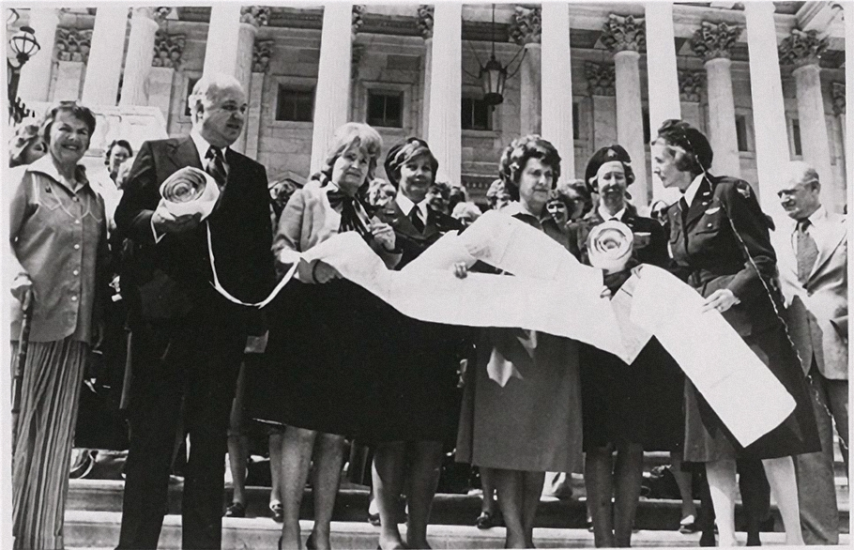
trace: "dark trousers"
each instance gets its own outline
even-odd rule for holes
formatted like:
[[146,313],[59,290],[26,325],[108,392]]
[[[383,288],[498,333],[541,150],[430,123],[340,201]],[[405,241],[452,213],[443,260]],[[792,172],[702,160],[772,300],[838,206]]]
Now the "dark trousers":
[[226,451],[230,409],[235,393],[236,380],[246,342],[245,328],[240,310],[226,307],[216,311],[198,311],[181,320],[136,323],[132,326],[134,341],[134,371],[132,402],[130,408],[131,439],[125,471],[126,475],[119,549],[156,549],[168,501],[168,488],[171,459],[183,401],[183,424],[190,441],[189,457],[185,470],[182,504],[182,549],[217,549],[221,547],[224,482],[224,456]]

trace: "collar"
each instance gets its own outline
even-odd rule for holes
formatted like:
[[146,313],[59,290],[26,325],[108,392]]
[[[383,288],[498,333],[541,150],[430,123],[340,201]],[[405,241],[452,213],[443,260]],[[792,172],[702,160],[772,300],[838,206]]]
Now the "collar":
[[545,207],[543,209],[544,214],[539,218],[524,209],[519,201],[514,201],[507,204],[500,212],[512,216],[524,216],[535,220],[541,224],[541,225],[548,220],[552,220],[551,215],[547,211]]
[[685,191],[683,195],[684,198],[689,207],[691,206],[700,186],[705,178],[705,174],[701,174],[696,177]]
[[402,192],[398,191],[395,199],[402,212],[407,216],[410,216],[413,208],[417,207],[423,219],[426,220],[428,212],[427,207],[427,198],[416,204],[412,200],[405,196]]
[[[811,226],[813,227],[822,225],[828,218],[828,213],[826,209],[823,205],[820,205],[818,209],[814,212],[807,218],[809,221]],[[796,230],[798,226],[799,220],[792,220],[794,223],[794,229]]]
[[[65,180],[59,173],[57,169],[53,163],[51,155],[48,153],[38,160],[28,166],[26,171],[35,172],[39,172],[48,176],[63,186],[67,187]],[[89,180],[86,173],[85,166],[78,164],[75,169],[75,179],[81,184],[81,188],[89,185]],[[68,190],[74,191],[72,188]]]
[[597,210],[599,215],[602,219],[606,221],[615,219],[621,222],[627,210],[626,205],[619,211],[613,215],[610,214],[603,204],[599,203]]
[[[206,155],[209,149],[213,146],[206,140],[202,136],[194,127],[190,132],[190,136],[198,152],[201,163],[204,167],[206,160]],[[225,157],[228,147],[224,148],[215,148],[220,149],[223,155],[223,161]]]

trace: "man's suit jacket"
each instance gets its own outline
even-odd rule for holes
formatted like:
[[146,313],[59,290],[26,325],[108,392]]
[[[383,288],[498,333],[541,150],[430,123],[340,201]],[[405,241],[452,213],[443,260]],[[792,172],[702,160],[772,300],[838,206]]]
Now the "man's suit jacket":
[[770,241],[769,224],[750,185],[743,180],[708,175],[701,184],[687,213],[683,213],[678,201],[667,210],[670,223],[669,249],[672,260],[671,271],[707,297],[719,289],[729,289],[740,301],[722,315],[742,337],[770,328],[779,322],[774,308],[775,302],[780,301],[775,252]]
[[396,232],[396,246],[402,251],[402,258],[395,268],[400,269],[416,258],[425,250],[434,243],[445,233],[449,231],[462,229],[462,225],[457,219],[435,210],[427,205],[427,217],[424,232],[418,232],[412,223],[411,219],[401,210],[399,204],[394,200],[394,218],[390,223]]
[[805,373],[810,371],[813,355],[819,370],[827,379],[848,380],[848,313],[847,290],[847,225],[845,216],[828,212],[826,242],[819,243],[818,258],[806,282],[802,284],[799,280],[797,258],[792,243],[792,235],[795,230],[794,222],[783,224],[774,234],[773,241],[778,257],[781,285],[786,303],[789,332],[798,350]]
[[132,309],[146,319],[174,319],[185,315],[198,306],[225,303],[213,289],[206,230],[209,224],[217,272],[221,284],[232,295],[245,302],[261,301],[272,288],[275,279],[271,249],[270,202],[264,166],[228,148],[225,155],[228,171],[227,181],[216,207],[208,219],[193,230],[182,233],[166,234],[156,244],[151,226],[151,218],[161,198],[159,190],[161,183],[179,169],[188,166],[204,169],[192,138],[186,137],[144,142],[124,186],[124,193],[115,214],[117,228],[122,236],[133,241],[122,271],[122,291]]

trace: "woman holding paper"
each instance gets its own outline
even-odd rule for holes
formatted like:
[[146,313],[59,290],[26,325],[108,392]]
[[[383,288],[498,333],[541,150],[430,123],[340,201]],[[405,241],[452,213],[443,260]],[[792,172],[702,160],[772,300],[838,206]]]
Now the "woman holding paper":
[[652,143],[653,170],[665,186],[679,189],[684,196],[668,210],[670,225],[669,244],[675,273],[705,297],[704,311],[720,313],[795,399],[796,409],[782,424],[746,447],[741,446],[690,382],[686,383],[686,426],[685,461],[704,463],[718,525],[720,546],[735,546],[734,509],[737,458],[760,458],[783,519],[787,545],[802,545],[797,489],[792,455],[820,451],[820,444],[806,384],[784,325],[777,313],[781,304],[776,276],[776,257],[769,238],[769,224],[750,185],[739,179],[713,176],[707,172],[714,156],[709,142],[701,132],[684,121],[668,120],[659,128],[657,137]]
[[[507,529],[506,548],[532,548],[534,520],[544,482],[545,472],[579,472],[581,464],[581,405],[577,343],[572,340],[520,329],[490,329],[482,330],[477,340],[477,363],[468,369],[457,441],[457,460],[492,470],[499,503]],[[532,135],[516,139],[503,152],[499,167],[506,189],[513,201],[501,211],[542,231],[565,247],[566,237],[545,208],[551,191],[560,175],[560,156],[552,144],[538,136]]]
[[[375,452],[372,468],[372,480],[381,526],[379,548],[428,548],[427,525],[438,481],[445,442],[452,443],[458,418],[459,398],[457,389],[459,353],[463,348],[464,328],[414,320],[387,306],[378,321],[383,326],[371,360],[379,374],[371,388],[372,414],[367,418],[359,439],[374,446]],[[395,195],[386,208],[396,235],[396,241],[402,252],[402,259],[395,269],[400,269],[418,257],[446,233],[462,227],[457,220],[434,208],[428,191],[433,188],[439,164],[426,142],[417,138],[410,138],[389,149],[384,166],[389,181],[395,188]],[[405,487],[408,515],[405,547],[397,525],[398,501]]]
[[282,466],[282,491],[283,520],[281,548],[300,549],[299,511],[313,456],[314,526],[306,546],[325,549],[330,547],[330,523],[342,465],[345,436],[356,432],[362,415],[362,385],[355,384],[371,342],[366,331],[372,324],[377,300],[366,290],[340,277],[333,267],[322,261],[305,262],[300,254],[340,233],[354,231],[361,235],[388,268],[395,266],[401,257],[395,248],[395,235],[391,226],[370,218],[366,213],[364,196],[381,154],[382,140],[375,130],[363,123],[349,123],[337,129],[323,167],[304,187],[293,194],[281,216],[273,247],[278,269],[284,273],[297,263],[296,280],[289,283],[269,310],[268,362],[246,389],[257,393],[247,399],[251,417],[270,424],[284,426]]
[[16,548],[37,549],[63,549],[63,516],[68,483],[68,473],[81,384],[91,348],[99,339],[99,303],[106,290],[106,264],[108,260],[104,203],[90,185],[80,161],[89,147],[96,123],[93,112],[75,102],[62,102],[49,111],[41,127],[49,153],[32,164],[11,170],[10,238],[15,276],[11,290],[15,300],[11,331],[14,352],[18,349],[22,320],[21,304],[26,294],[32,293],[32,320],[20,394],[21,404],[13,450],[13,532]]
[[[629,547],[641,487],[644,450],[673,450],[682,437],[681,408],[683,381],[682,372],[654,338],[644,348],[630,366],[614,355],[588,345],[580,346],[585,465],[585,477],[596,547]],[[582,219],[570,225],[570,251],[584,263],[600,267],[594,259],[595,242],[591,242],[598,228],[607,222],[624,224],[628,231],[626,244],[631,252],[622,264],[605,270],[605,282],[614,295],[633,273],[632,268],[642,263],[665,267],[669,262],[664,231],[655,220],[640,216],[634,206],[626,202],[626,189],[634,180],[631,160],[626,150],[619,145],[610,145],[597,150],[587,165],[585,179],[591,191],[599,194],[598,202]]]

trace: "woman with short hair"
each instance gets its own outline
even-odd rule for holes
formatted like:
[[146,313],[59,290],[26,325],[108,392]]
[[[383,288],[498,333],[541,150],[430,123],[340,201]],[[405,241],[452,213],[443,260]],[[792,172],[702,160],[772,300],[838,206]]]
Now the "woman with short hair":
[[[477,343],[477,361],[467,372],[457,443],[457,460],[491,470],[506,528],[505,548],[532,548],[534,523],[546,472],[579,472],[581,467],[581,401],[579,378],[578,346],[576,341],[528,330],[488,328],[481,330]],[[535,134],[515,139],[503,152],[498,167],[507,192],[513,201],[501,211],[534,227],[565,246],[565,236],[546,210],[549,195],[560,175],[560,156],[552,144]],[[497,350],[522,377],[511,377],[503,387],[489,377],[486,367]]]
[[13,449],[13,531],[16,549],[63,549],[63,519],[68,483],[68,471],[84,369],[92,347],[100,337],[99,321],[100,305],[106,285],[105,268],[108,260],[104,203],[91,188],[81,161],[89,146],[96,123],[92,111],[76,102],[62,102],[49,111],[42,126],[42,135],[49,154],[27,166],[21,166],[11,172],[9,181],[14,187],[10,209],[10,237],[15,276],[11,290],[16,300],[12,322],[13,357],[18,347],[22,321],[21,304],[26,293],[32,292],[33,307],[28,349],[21,388],[21,410],[15,427],[17,436]]
[[803,545],[793,455],[821,451],[814,414],[800,364],[778,313],[782,306],[777,277],[776,257],[770,241],[768,221],[750,185],[741,179],[709,175],[713,152],[707,138],[698,130],[682,120],[668,120],[663,123],[651,145],[654,172],[666,187],[679,189],[683,198],[668,210],[670,225],[669,245],[673,261],[672,270],[705,298],[704,311],[717,310],[795,399],[796,409],[777,427],[746,447],[740,445],[690,381],[686,381],[686,429],[684,458],[686,462],[704,463],[719,531],[719,546],[736,546],[734,514],[736,478],[736,459],[760,459],[784,521],[787,545]]
[[363,123],[348,123],[337,129],[322,169],[290,198],[281,217],[272,248],[280,275],[298,262],[296,276],[268,309],[269,336],[266,363],[246,388],[257,393],[246,398],[251,418],[284,427],[282,466],[282,529],[281,548],[300,549],[300,507],[313,456],[314,526],[306,546],[325,549],[330,547],[330,524],[342,466],[345,436],[356,433],[364,411],[362,386],[357,383],[371,342],[366,332],[373,322],[376,299],[368,291],[340,277],[335,268],[320,260],[305,262],[299,255],[342,232],[356,231],[390,269],[400,261],[393,228],[368,216],[363,197],[381,154],[382,139],[374,129]]

